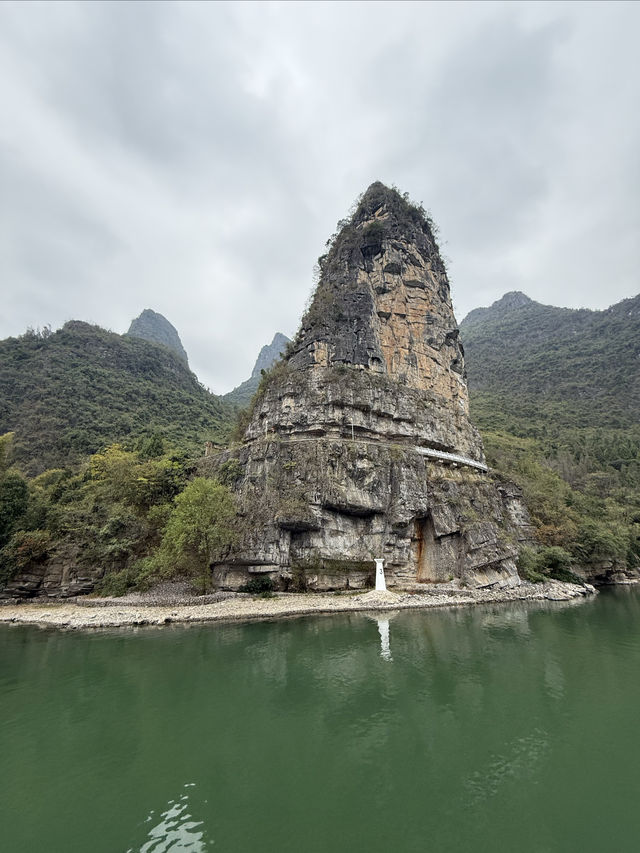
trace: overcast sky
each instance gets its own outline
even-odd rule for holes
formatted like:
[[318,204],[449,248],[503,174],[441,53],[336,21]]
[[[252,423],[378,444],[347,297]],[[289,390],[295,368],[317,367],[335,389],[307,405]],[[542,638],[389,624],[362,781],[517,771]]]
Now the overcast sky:
[[312,284],[313,267],[335,225],[372,180],[393,184],[424,204],[438,224],[458,318],[516,288],[538,301],[563,306],[601,308],[640,292],[640,82],[638,44],[640,3],[303,3],[3,2],[0,6],[0,337],[21,334],[25,329],[79,318],[121,333],[146,306],[163,314],[177,327],[197,377],[218,394],[229,390],[249,375],[258,351],[278,330],[293,336]]

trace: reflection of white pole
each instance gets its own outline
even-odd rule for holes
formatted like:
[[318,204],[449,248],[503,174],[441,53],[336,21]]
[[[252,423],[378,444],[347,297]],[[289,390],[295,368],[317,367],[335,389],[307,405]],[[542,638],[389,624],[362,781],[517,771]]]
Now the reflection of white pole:
[[376,568],[376,572],[375,591],[386,591],[386,585],[383,565],[384,559],[375,559]]
[[379,617],[377,621],[381,643],[381,656],[387,660],[391,660],[390,641],[389,622],[388,618],[383,619]]

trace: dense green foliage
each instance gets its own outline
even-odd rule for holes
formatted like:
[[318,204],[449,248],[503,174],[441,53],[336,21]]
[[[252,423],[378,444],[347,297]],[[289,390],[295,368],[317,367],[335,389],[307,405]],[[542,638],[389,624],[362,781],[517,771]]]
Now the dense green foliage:
[[[550,428],[581,427],[619,429],[637,425],[640,418],[640,372],[637,367],[640,354],[640,296],[625,300],[604,311],[574,310],[541,305],[520,294],[508,294],[490,308],[472,311],[460,325],[466,352],[470,391],[491,395],[488,404],[494,408],[494,394],[504,398],[506,405],[504,425],[509,425],[514,417],[523,424],[531,418],[533,431],[539,430],[546,419]],[[495,415],[503,408],[498,405]]]
[[222,396],[223,401],[240,408],[245,408],[249,405],[260,384],[260,375],[256,376],[252,376],[239,385],[230,392]]
[[154,579],[179,575],[196,576],[201,582],[206,577],[210,560],[232,540],[230,522],[235,512],[228,488],[211,480],[191,479],[194,469],[188,455],[165,448],[162,438],[156,435],[130,449],[115,444],[96,454],[76,469],[55,469],[44,472],[27,482],[13,469],[6,470],[0,480],[0,497],[11,510],[5,514],[0,545],[0,581],[5,582],[22,573],[37,574],[46,567],[52,571],[71,564],[87,576],[103,576],[99,588],[105,594],[123,594],[128,588],[144,586]]
[[13,437],[13,433],[8,433],[0,437],[0,588],[8,576],[10,570],[2,554],[14,554],[19,545],[18,541],[13,545],[12,540],[20,526],[29,506],[29,495],[27,482],[17,471],[11,468]]
[[0,341],[0,434],[14,431],[14,457],[24,474],[36,475],[47,469],[76,463],[114,442],[135,440],[159,431],[177,447],[190,451],[202,448],[205,441],[225,442],[234,409],[205,390],[180,359],[166,348],[134,337],[122,336],[74,320],[55,333],[28,333],[21,337]]
[[228,488],[213,480],[198,476],[176,497],[173,508],[167,522],[160,547],[152,563],[161,573],[170,577],[181,574],[198,578],[203,592],[207,588],[210,578],[210,566],[213,560],[223,557],[234,537],[235,506]]
[[239,591],[261,596],[264,597],[269,597],[273,594],[275,587],[274,581],[270,577],[262,575],[255,575],[250,577],[248,581],[240,587]]
[[[482,431],[489,464],[522,486],[540,541],[545,548],[561,548],[571,559],[564,569],[580,565],[596,575],[640,566],[640,388],[637,362],[640,351],[640,296],[602,311],[575,311],[539,305],[520,294],[509,294],[490,308],[472,312],[461,325],[467,357],[472,419]],[[527,563],[526,572],[552,571],[544,549],[536,566]]]

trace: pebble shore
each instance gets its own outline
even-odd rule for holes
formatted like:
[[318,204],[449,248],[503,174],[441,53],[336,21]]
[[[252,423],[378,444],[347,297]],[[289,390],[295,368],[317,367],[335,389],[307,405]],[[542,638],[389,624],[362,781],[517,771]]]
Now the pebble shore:
[[417,590],[393,592],[332,593],[280,593],[267,598],[244,594],[218,593],[206,596],[195,596],[180,586],[158,588],[147,593],[138,593],[115,599],[86,598],[65,602],[5,603],[0,606],[0,623],[29,624],[66,629],[108,628],[179,623],[229,621],[244,621],[327,613],[432,608],[516,601],[563,601],[576,600],[596,593],[595,588],[587,584],[582,586],[554,581],[541,584],[522,583],[519,587],[504,589],[468,589],[449,584],[421,588]]

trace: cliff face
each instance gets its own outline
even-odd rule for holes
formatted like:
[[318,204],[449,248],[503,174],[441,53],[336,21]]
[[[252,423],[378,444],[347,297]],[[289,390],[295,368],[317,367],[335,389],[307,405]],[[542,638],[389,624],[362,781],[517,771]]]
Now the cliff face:
[[126,335],[139,338],[164,346],[173,351],[184,364],[188,366],[188,358],[176,329],[164,316],[150,309],[145,309],[138,317],[133,320]]
[[249,573],[266,572],[286,585],[329,587],[360,586],[368,582],[375,557],[385,557],[390,586],[461,578],[472,584],[518,583],[514,560],[518,541],[529,535],[528,516],[516,492],[508,485],[498,486],[486,472],[480,436],[469,421],[463,350],[451,303],[447,276],[428,220],[396,191],[375,183],[366,191],[353,217],[343,227],[320,262],[322,277],[288,356],[275,367],[256,399],[241,449],[210,463],[235,472],[238,500],[248,523],[228,562],[215,567],[219,586],[237,586]]

